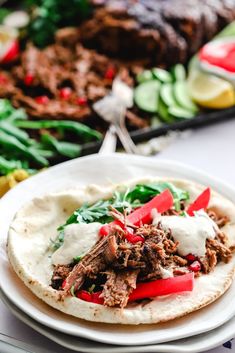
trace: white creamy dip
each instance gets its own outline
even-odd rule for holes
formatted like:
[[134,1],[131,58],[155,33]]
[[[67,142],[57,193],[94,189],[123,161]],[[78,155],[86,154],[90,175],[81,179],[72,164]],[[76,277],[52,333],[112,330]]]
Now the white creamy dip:
[[52,263],[55,265],[66,265],[72,262],[74,257],[81,256],[85,255],[93,246],[97,241],[99,237],[98,235],[99,229],[103,225],[97,222],[87,224],[84,223],[80,224],[72,224],[65,227],[64,234],[64,242],[62,246],[52,254]]
[[195,212],[195,217],[169,216],[158,216],[153,219],[153,224],[158,224],[158,222],[161,222],[162,228],[165,230],[171,230],[174,240],[179,242],[178,251],[180,255],[185,256],[189,254],[193,254],[199,256],[204,256],[206,252],[206,239],[215,238],[216,232],[218,228],[215,222],[203,211],[198,211],[200,212]]

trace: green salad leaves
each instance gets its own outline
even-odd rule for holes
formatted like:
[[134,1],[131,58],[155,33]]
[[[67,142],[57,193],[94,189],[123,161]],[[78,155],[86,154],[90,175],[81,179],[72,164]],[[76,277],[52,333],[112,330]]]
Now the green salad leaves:
[[58,228],[58,230],[62,230],[68,225],[74,223],[84,223],[99,222],[103,224],[111,221],[110,211],[109,206],[111,206],[121,212],[125,210],[129,213],[134,209],[140,207],[149,201],[155,196],[159,194],[164,190],[169,189],[173,195],[174,201],[174,206],[177,211],[181,210],[180,209],[180,202],[189,199],[189,195],[187,191],[178,188],[171,183],[165,182],[156,182],[158,183],[146,184],[137,184],[134,188],[125,190],[127,192],[121,192],[115,191],[112,197],[108,200],[101,200],[92,205],[85,204],[81,207],[74,211],[74,212],[68,219],[65,224]]
[[112,197],[107,200],[101,200],[91,205],[85,204],[81,207],[75,210],[73,214],[67,219],[66,223],[58,228],[59,233],[53,245],[54,250],[58,249],[63,244],[64,230],[67,225],[77,223],[86,223],[99,222],[103,224],[111,222],[113,219],[110,215],[110,205],[122,213],[125,209],[127,213],[129,213],[136,208],[140,207],[146,203],[166,189],[170,190],[173,196],[175,210],[180,211],[180,202],[185,201],[189,199],[189,194],[187,191],[183,190],[168,182],[155,182],[157,183],[145,184],[138,184],[134,187],[123,192],[115,191]]
[[[69,158],[75,158],[81,155],[81,145],[77,143],[73,143],[65,140],[70,138],[70,134],[79,138],[79,141],[84,142],[101,139],[102,135],[98,132],[81,123],[61,120],[62,121],[47,120],[29,121],[24,109],[15,109],[7,99],[0,99],[0,175],[5,175],[17,169],[24,169],[31,174],[32,168],[35,170],[40,168],[50,166],[52,158],[56,158],[62,156]],[[33,130],[38,134],[38,139],[31,138],[29,132],[27,132]]]
[[52,43],[54,39],[54,35],[57,29],[68,26],[78,26],[78,24],[90,14],[91,8],[88,0],[72,0],[68,1],[60,0],[25,0],[25,4],[27,8],[31,14],[31,20],[29,25],[28,32],[30,38],[34,43],[36,45],[41,48],[47,45]]

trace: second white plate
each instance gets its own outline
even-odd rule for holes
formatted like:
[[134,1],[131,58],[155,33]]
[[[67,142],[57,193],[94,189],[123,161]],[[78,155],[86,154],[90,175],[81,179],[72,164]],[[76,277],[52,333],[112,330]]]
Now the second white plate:
[[68,349],[84,353],[160,353],[196,353],[217,347],[235,336],[235,318],[232,319],[225,324],[216,329],[206,333],[189,338],[163,344],[142,346],[121,346],[107,345],[68,335],[62,334],[54,330],[44,326],[29,317],[14,305],[5,295],[1,294],[1,298],[5,304],[17,318],[36,331],[60,345]]

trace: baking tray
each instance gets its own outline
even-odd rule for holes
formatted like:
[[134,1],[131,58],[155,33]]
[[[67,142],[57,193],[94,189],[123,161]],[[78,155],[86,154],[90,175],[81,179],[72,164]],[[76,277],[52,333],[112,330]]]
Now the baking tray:
[[[147,141],[155,137],[158,137],[166,134],[170,131],[181,131],[189,129],[194,129],[206,126],[212,124],[224,121],[230,119],[235,118],[235,106],[230,108],[210,112],[202,113],[191,119],[180,120],[176,122],[169,124],[164,124],[159,127],[149,127],[132,131],[130,134],[132,138],[135,143],[139,143]],[[102,141],[84,144],[82,147],[82,155],[92,154],[98,152],[99,148],[101,147]],[[117,144],[120,146],[120,143]]]

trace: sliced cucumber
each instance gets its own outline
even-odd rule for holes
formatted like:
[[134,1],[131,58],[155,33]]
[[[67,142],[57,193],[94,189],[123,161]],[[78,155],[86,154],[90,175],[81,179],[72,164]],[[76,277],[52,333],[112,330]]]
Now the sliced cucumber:
[[186,81],[179,81],[175,82],[173,87],[174,94],[176,101],[178,104],[179,105],[186,110],[188,110],[191,112],[196,113],[198,110],[198,108],[192,100],[189,95]]
[[150,121],[151,127],[156,128],[162,126],[163,123],[162,122],[159,118],[158,116],[154,115],[151,119],[151,123]]
[[194,117],[196,115],[193,112],[180,107],[173,106],[169,108],[168,113],[169,114],[173,117],[179,119],[190,119]]
[[152,80],[153,79],[153,75],[151,71],[149,70],[145,70],[141,72],[137,75],[136,79],[138,83],[141,83]]
[[148,112],[153,113],[157,112],[158,108],[159,94],[160,88],[160,84],[157,80],[152,80],[142,83],[135,88],[134,93],[134,98],[135,102],[139,108],[143,110]]
[[186,78],[186,72],[185,67],[181,64],[176,64],[172,69],[172,74],[174,78],[175,81],[184,81]]
[[164,83],[166,84],[162,84],[160,91],[160,96],[162,100],[165,104],[165,105],[169,107],[172,106],[177,106],[177,103],[174,96],[173,88],[173,84],[169,83]]
[[174,117],[173,119],[172,117],[169,113],[169,111],[167,105],[161,100],[163,99],[159,99],[158,110],[159,115],[162,121],[163,121],[167,123],[171,123],[174,121]]
[[152,73],[154,77],[158,80],[163,83],[169,83],[173,82],[173,79],[171,75],[168,71],[158,68],[154,68],[153,70],[152,68]]

